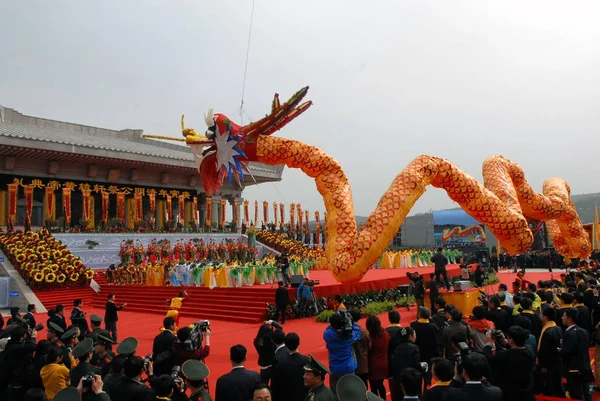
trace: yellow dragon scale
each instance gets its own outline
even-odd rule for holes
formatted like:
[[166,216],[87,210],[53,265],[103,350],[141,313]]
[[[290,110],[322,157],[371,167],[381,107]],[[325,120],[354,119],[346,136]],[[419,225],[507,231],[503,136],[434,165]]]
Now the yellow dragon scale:
[[319,263],[326,264],[339,282],[354,282],[360,280],[377,260],[391,241],[414,204],[425,191],[428,185],[441,188],[471,216],[487,226],[500,241],[503,248],[510,254],[516,254],[526,251],[532,244],[533,236],[525,216],[545,221],[554,246],[561,255],[573,258],[584,258],[590,255],[592,246],[570,199],[570,189],[567,183],[559,178],[551,178],[543,184],[543,195],[536,193],[526,181],[522,167],[498,154],[484,161],[482,170],[484,186],[446,159],[423,155],[416,158],[397,176],[380,200],[375,210],[369,217],[364,230],[357,232],[350,184],[340,165],[335,159],[316,147],[294,140],[269,136],[257,136],[256,155],[259,162],[271,165],[284,164],[291,168],[299,168],[310,177],[315,179],[318,191],[322,195],[327,212],[325,256]]

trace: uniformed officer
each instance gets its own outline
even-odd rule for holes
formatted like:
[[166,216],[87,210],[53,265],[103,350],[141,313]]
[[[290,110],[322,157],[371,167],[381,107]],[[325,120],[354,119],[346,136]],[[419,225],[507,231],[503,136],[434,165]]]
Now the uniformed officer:
[[81,378],[89,374],[99,374],[98,370],[90,364],[93,348],[93,341],[90,339],[85,339],[76,346],[71,353],[74,358],[78,359],[79,363],[74,367],[70,371],[71,387],[78,387]]
[[337,398],[334,394],[324,383],[326,374],[330,374],[330,371],[319,361],[311,355],[309,355],[309,363],[303,367],[305,372],[303,378],[305,387],[310,388],[305,398],[305,401],[337,401]]
[[47,340],[51,343],[49,344],[55,345],[59,347],[63,347],[64,346],[60,340],[60,337],[64,334],[64,330],[59,326],[53,322],[49,322],[48,324],[47,331]]
[[94,353],[90,362],[92,366],[93,366],[99,370],[102,377],[105,377],[109,372],[110,368],[110,364],[115,355],[109,349],[110,345],[115,343],[110,337],[99,334],[96,336],[96,340],[94,344]]
[[336,390],[339,401],[385,401],[373,393],[368,391],[366,386],[361,378],[353,374],[349,374],[340,378],[337,384]]
[[110,337],[110,333],[106,330],[101,328],[101,324],[103,320],[103,318],[97,315],[93,314],[90,317],[90,321],[92,329],[87,335],[86,337],[88,338],[92,338],[92,339],[95,343],[96,339],[96,334],[101,334],[106,337]]
[[190,398],[189,396],[190,401],[212,401],[207,388],[206,378],[209,376],[209,369],[205,364],[197,360],[188,360],[181,366],[181,372],[185,380],[186,386],[190,389],[191,393]]
[[77,327],[73,327],[66,331],[60,338],[63,345],[66,349],[69,357],[63,358],[63,363],[69,370],[76,365],[75,361],[72,355],[72,351],[74,347],[78,344],[78,340],[79,328]]
[[117,350],[117,354],[130,356],[135,355],[136,350],[139,343],[137,339],[134,337],[129,337],[125,339],[118,345],[116,352]]

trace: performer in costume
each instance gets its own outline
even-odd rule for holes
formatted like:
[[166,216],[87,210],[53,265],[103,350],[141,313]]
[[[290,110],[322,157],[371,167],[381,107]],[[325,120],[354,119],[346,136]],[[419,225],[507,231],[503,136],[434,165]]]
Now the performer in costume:
[[[186,290],[178,294],[178,296],[167,300],[168,308],[167,313],[165,317],[170,317],[175,319],[175,326],[174,333],[176,333],[179,326],[179,310],[182,306],[187,294]],[[161,330],[163,329],[165,328],[161,328]]]

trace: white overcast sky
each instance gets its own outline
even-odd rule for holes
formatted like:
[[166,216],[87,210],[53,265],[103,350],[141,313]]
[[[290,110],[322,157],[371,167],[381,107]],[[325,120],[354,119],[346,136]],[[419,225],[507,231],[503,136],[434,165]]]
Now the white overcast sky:
[[[502,154],[522,165],[533,188],[540,190],[545,179],[556,175],[568,180],[574,193],[600,192],[599,132],[600,122],[600,1],[588,1],[318,1],[256,0],[245,97],[246,118],[257,119],[269,112],[273,93],[280,92],[282,100],[304,85],[312,86],[308,97],[315,102],[313,108],[277,134],[318,146],[340,161],[352,183],[356,213],[368,216],[392,180],[413,158],[423,153],[447,158],[481,180],[481,162],[490,155]],[[140,128],[151,134],[180,136],[180,115],[185,112],[187,125],[203,131],[203,113],[211,107],[239,121],[237,114],[240,103],[252,2],[187,0],[22,1],[0,0],[0,104],[30,115],[115,129]],[[313,182],[298,171],[286,169],[282,183],[262,185],[245,190],[246,199],[301,203],[306,210],[324,209]],[[456,206],[442,190],[432,189],[413,208],[413,213]]]

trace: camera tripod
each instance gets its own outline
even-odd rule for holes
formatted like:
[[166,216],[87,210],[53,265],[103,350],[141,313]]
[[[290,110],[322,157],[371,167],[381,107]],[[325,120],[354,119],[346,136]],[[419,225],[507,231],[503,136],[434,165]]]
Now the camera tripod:
[[306,314],[306,311],[312,309],[310,308],[314,309],[315,315],[318,315],[320,312],[319,302],[317,297],[313,290],[311,290],[311,296],[308,298],[303,306],[302,311],[301,309],[300,313],[303,318]]

